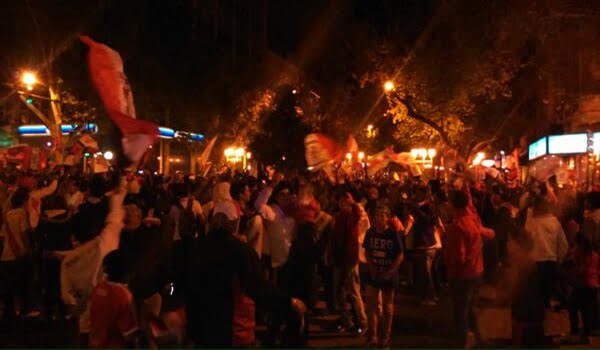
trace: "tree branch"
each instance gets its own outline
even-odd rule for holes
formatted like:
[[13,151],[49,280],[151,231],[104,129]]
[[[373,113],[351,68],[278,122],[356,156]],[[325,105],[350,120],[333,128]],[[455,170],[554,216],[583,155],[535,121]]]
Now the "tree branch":
[[455,148],[455,146],[450,140],[447,133],[442,127],[432,120],[428,118],[417,112],[408,99],[404,98],[399,98],[399,101],[404,104],[407,109],[408,116],[413,119],[421,122],[427,125],[437,132],[441,139],[443,143],[450,147]]

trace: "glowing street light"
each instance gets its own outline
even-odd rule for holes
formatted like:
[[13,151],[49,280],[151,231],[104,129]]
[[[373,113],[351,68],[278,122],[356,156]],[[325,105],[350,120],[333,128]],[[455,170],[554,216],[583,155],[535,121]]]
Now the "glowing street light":
[[427,152],[430,159],[436,158],[434,157],[438,154],[437,153],[436,149],[431,148],[433,149],[428,149]]
[[235,154],[236,158],[241,158],[245,155],[245,151],[244,148],[239,148],[235,149]]
[[346,155],[346,159],[349,161],[353,160],[352,159],[352,153],[348,152]]
[[484,167],[489,168],[493,167],[495,164],[495,160],[493,159],[483,159],[480,164]]
[[365,153],[361,151],[361,152],[358,153],[358,160],[362,162],[365,157]]
[[419,149],[411,149],[411,151],[410,152],[413,159],[417,159],[417,158],[419,155]]
[[485,153],[483,152],[478,152],[472,162],[472,165],[476,166],[480,165],[485,158]]
[[392,92],[390,91],[394,90],[395,86],[393,82],[394,81],[389,80],[385,82],[383,86],[385,92]]
[[[234,164],[234,165],[241,161],[242,162],[244,167],[246,166],[246,159],[248,159],[249,158],[244,147],[229,147],[223,151],[226,158],[226,161]],[[251,153],[250,156],[251,158]]]
[[24,71],[21,75],[21,82],[26,86],[28,90],[32,90],[33,86],[34,85],[38,83],[38,80],[36,74],[30,71]]
[[114,156],[113,152],[109,151],[105,151],[107,152],[104,152],[103,157],[107,160],[112,160]]

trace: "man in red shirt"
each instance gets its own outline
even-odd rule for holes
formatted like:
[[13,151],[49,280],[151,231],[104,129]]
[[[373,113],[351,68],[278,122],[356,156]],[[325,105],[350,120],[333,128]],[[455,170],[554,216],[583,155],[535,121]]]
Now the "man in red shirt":
[[[343,331],[350,328],[356,336],[360,336],[366,332],[367,324],[367,318],[360,291],[359,262],[359,225],[362,209],[349,192],[340,192],[338,198],[340,211],[335,215],[332,237],[329,248],[329,258],[333,265],[337,283],[338,305],[338,311],[342,314],[338,330]],[[354,314],[353,316],[345,306],[348,298]]]
[[106,255],[103,261],[103,268],[107,278],[96,286],[92,295],[90,307],[90,320],[91,326],[89,344],[89,348],[130,348],[135,347],[138,334],[138,328],[132,295],[125,283],[127,279],[125,256],[120,250],[115,250]]
[[456,340],[458,346],[465,347],[467,342],[468,329],[473,330],[477,343],[482,342],[475,314],[472,305],[473,297],[483,271],[483,260],[482,249],[483,239],[490,239],[494,237],[494,231],[482,225],[479,217],[473,207],[469,193],[468,191],[452,191],[450,200],[454,213],[453,221],[448,228],[445,254],[448,276],[450,280],[454,305],[454,314],[456,325]]

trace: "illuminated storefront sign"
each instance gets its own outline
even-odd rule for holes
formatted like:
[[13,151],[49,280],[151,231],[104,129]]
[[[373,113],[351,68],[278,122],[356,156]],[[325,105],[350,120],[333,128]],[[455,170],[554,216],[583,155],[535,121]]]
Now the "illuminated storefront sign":
[[[23,137],[32,136],[50,136],[50,130],[45,125],[41,124],[34,125],[22,125],[17,128],[18,135]],[[67,135],[75,131],[79,127],[76,125],[63,124],[65,125],[61,125],[61,131],[63,135]],[[96,124],[91,123],[85,125],[86,131],[93,133],[97,133],[98,129]]]
[[578,134],[572,134],[549,136],[548,139],[548,154],[574,154],[587,153],[588,149],[588,133],[580,133]]
[[544,137],[530,145],[528,150],[529,160],[533,160],[543,156],[547,154],[547,137]]

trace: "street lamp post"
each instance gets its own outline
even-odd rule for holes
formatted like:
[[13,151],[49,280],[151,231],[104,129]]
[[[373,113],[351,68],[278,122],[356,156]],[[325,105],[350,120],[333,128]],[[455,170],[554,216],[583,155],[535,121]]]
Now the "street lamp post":
[[[60,97],[58,92],[50,84],[48,85],[49,97],[37,96],[40,98],[46,99],[50,101],[51,108],[53,116],[53,120],[51,120],[44,115],[41,111],[30,103],[29,104],[21,92],[20,97],[27,107],[35,113],[50,130],[53,140],[54,145],[58,148],[61,148],[61,132],[60,127],[62,123],[60,105]],[[25,87],[27,91],[32,91],[35,85],[40,85],[41,83],[38,78],[36,73],[31,71],[22,71],[20,75],[20,83]]]
[[358,154],[358,159],[362,166],[364,172],[364,176],[365,182],[368,178],[367,167],[367,163],[365,160],[365,153],[361,151]]

